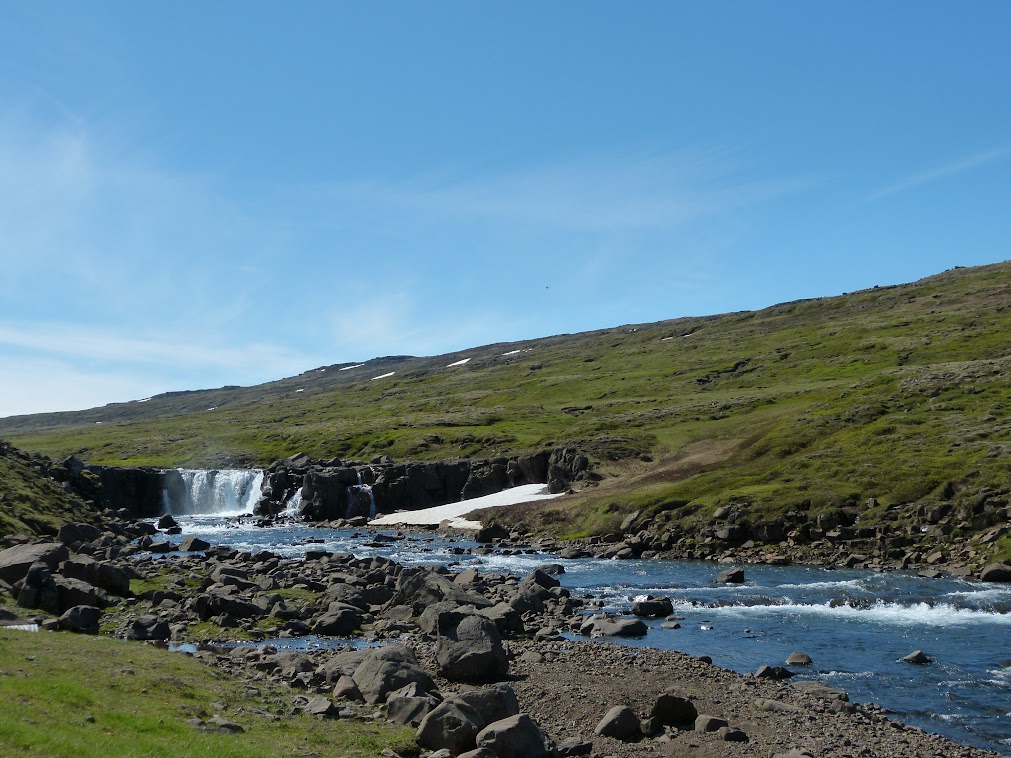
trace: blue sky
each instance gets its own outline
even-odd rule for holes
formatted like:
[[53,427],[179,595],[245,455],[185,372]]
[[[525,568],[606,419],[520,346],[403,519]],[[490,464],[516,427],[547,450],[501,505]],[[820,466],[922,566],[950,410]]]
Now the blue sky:
[[430,355],[490,343],[691,315],[718,313],[916,279],[958,265],[986,264],[1011,257],[1011,2],[862,2],[536,2],[44,2],[0,2],[0,416],[90,407],[174,390],[260,383],[323,365],[391,354]]

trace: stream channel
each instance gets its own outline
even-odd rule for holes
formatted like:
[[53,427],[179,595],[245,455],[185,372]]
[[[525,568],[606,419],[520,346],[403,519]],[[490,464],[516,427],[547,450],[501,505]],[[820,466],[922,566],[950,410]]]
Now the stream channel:
[[[746,565],[744,585],[717,584],[714,577],[729,566],[695,561],[564,559],[549,553],[469,553],[480,546],[471,540],[420,533],[398,532],[402,538],[390,543],[369,545],[376,532],[326,529],[294,524],[262,528],[226,512],[176,516],[184,535],[195,534],[213,543],[245,551],[267,550],[294,559],[312,547],[361,557],[381,555],[405,565],[426,564],[523,575],[546,563],[561,563],[566,571],[558,577],[573,596],[600,599],[607,610],[628,611],[634,598],[649,594],[671,597],[680,629],[662,629],[660,620],[646,622],[650,630],[644,638],[610,640],[627,646],[675,649],[695,656],[708,655],[716,665],[742,673],[754,672],[761,664],[782,665],[791,652],[804,651],[814,660],[810,667],[792,667],[799,679],[817,679],[847,692],[853,702],[874,703],[895,713],[893,717],[960,742],[1011,755],[1011,587],[952,579],[925,579],[909,573],[803,567]],[[901,657],[921,648],[933,661],[926,665],[908,664]]]

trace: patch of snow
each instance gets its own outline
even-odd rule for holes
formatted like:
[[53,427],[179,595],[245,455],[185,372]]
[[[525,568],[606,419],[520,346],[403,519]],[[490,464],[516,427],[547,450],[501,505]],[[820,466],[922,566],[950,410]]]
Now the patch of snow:
[[354,365],[340,368],[339,371],[345,371],[350,370],[364,366],[366,364],[358,364]]
[[142,403],[149,402],[152,398],[150,397],[142,399],[141,399],[135,402]]
[[511,351],[501,354],[504,356],[506,356],[518,354],[522,352],[523,351],[518,349],[516,350]]
[[[327,371],[326,370],[325,368],[322,368],[318,370],[319,373],[323,373]],[[342,368],[341,370],[343,370]]]
[[375,380],[380,379],[387,378],[394,375],[397,372],[393,371],[385,374],[374,377],[370,380]]
[[469,362],[472,358],[466,358],[447,365],[447,367],[451,367],[460,366],[465,364]]
[[304,388],[301,388],[294,391],[297,393],[300,393],[305,391]]
[[673,336],[669,336],[661,339],[661,341],[669,341],[674,339],[674,337]]
[[216,410],[217,407],[216,406],[214,407],[210,407],[206,410],[208,411],[211,411]]
[[103,424],[103,422],[101,421],[96,421],[95,424],[98,425]]
[[415,511],[405,511],[383,515],[370,522],[370,526],[390,526],[402,524],[415,525],[438,525],[445,521],[449,527],[461,529],[481,529],[481,522],[461,518],[466,514],[482,508],[507,506],[528,502],[551,499],[560,496],[556,494],[548,494],[546,484],[530,484],[515,487],[486,496]]

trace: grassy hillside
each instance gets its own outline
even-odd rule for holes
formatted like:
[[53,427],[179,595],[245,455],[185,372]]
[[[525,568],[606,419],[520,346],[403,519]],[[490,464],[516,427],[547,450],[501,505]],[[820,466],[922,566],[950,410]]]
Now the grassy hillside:
[[[21,447],[57,456],[73,454],[90,462],[129,465],[184,465],[265,464],[300,450],[314,457],[426,459],[507,454],[571,443],[588,451],[606,480],[579,503],[580,523],[565,526],[575,532],[603,528],[611,513],[690,502],[707,512],[722,503],[748,501],[760,512],[852,506],[877,498],[866,518],[885,517],[891,505],[1007,503],[1011,425],[1007,417],[1011,355],[1011,264],[1004,264],[954,270],[911,284],[876,288],[842,296],[782,304],[759,311],[678,320],[478,348],[436,358],[386,358],[343,371],[337,365],[264,386],[179,394],[83,412],[0,419],[0,433]],[[556,519],[573,519],[558,506]]]
[[29,456],[0,442],[0,536],[15,534],[56,534],[60,526],[69,522],[94,522],[98,516],[93,506],[65,488],[63,482],[72,478],[70,472],[48,460]]

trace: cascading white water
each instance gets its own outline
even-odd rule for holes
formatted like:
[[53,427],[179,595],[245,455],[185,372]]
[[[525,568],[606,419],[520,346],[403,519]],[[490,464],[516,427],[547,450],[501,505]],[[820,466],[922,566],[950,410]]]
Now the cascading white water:
[[300,488],[295,491],[295,492],[288,500],[286,503],[285,508],[281,515],[286,518],[297,518],[300,516],[303,500]]
[[358,483],[347,487],[348,503],[346,517],[351,518],[357,516],[366,515],[371,519],[376,517],[376,507],[374,495],[371,485],[364,482],[362,471],[357,471]]
[[220,515],[237,515],[251,512],[261,493],[260,489],[264,474],[262,470],[253,469],[200,470],[176,469],[179,479],[166,485],[163,495],[166,512],[175,515],[215,514]]

